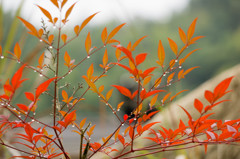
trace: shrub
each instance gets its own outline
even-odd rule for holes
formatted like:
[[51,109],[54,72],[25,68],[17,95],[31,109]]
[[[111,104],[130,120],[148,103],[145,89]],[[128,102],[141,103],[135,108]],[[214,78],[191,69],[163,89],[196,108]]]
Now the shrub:
[[[186,33],[179,27],[179,32],[180,38],[183,43],[180,48],[173,39],[168,38],[170,47],[175,57],[167,63],[165,59],[165,50],[160,40],[158,46],[156,66],[145,68],[140,66],[145,60],[148,54],[146,53],[140,53],[134,57],[132,53],[145,37],[140,38],[134,43],[129,42],[127,47],[122,46],[114,37],[125,24],[121,24],[108,33],[107,28],[104,28],[101,35],[103,45],[99,47],[93,47],[90,33],[88,33],[85,42],[86,55],[80,61],[76,61],[69,55],[68,51],[62,52],[63,48],[78,37],[85,27],[97,13],[90,16],[83,21],[81,25],[76,25],[73,30],[75,35],[70,37],[62,32],[62,28],[69,22],[68,18],[75,6],[74,2],[64,13],[63,17],[52,17],[51,12],[37,5],[40,10],[48,20],[48,27],[52,26],[57,28],[57,35],[54,35],[44,27],[38,30],[30,23],[21,17],[17,17],[24,24],[29,31],[29,33],[37,38],[46,45],[47,49],[51,52],[54,65],[48,65],[46,62],[46,57],[44,53],[39,56],[37,64],[33,66],[25,63],[21,59],[21,48],[17,42],[12,53],[8,50],[9,56],[3,55],[1,50],[1,59],[6,58],[10,60],[16,61],[22,65],[15,73],[12,78],[3,83],[3,92],[0,96],[1,108],[7,110],[12,116],[0,115],[0,144],[7,147],[14,149],[22,153],[22,156],[14,156],[12,157],[33,158],[54,158],[62,156],[66,158],[70,158],[71,154],[65,151],[64,144],[62,140],[62,136],[63,132],[69,131],[69,125],[75,126],[75,130],[67,133],[76,133],[80,135],[80,144],[79,159],[91,158],[99,152],[106,154],[111,158],[121,158],[133,153],[130,158],[134,158],[156,153],[167,151],[173,151],[181,149],[187,149],[198,146],[204,146],[206,151],[209,144],[226,144],[238,142],[240,137],[239,126],[239,119],[222,122],[221,120],[209,119],[212,114],[211,112],[214,107],[228,100],[220,100],[224,95],[230,92],[227,89],[233,77],[227,78],[217,85],[213,91],[206,90],[205,97],[208,102],[206,106],[198,99],[194,99],[194,107],[199,114],[197,118],[193,118],[184,107],[180,106],[190,119],[185,123],[180,119],[178,129],[167,129],[156,122],[149,122],[145,124],[153,115],[159,112],[158,108],[173,101],[177,96],[187,90],[183,90],[173,95],[166,88],[184,79],[186,75],[197,67],[194,67],[184,70],[182,66],[189,56],[199,49],[192,50],[185,55],[186,49],[204,36],[193,37],[197,18],[190,25]],[[77,122],[77,108],[89,91],[95,93],[114,115],[119,122],[118,125],[112,133],[98,142],[92,142],[91,137],[94,132],[95,125],[86,124],[86,118]],[[84,70],[84,68],[78,69],[84,61],[100,52],[100,50],[105,50],[100,66],[103,71],[97,75],[94,71],[94,66],[92,63],[82,77],[85,81],[87,86],[80,96],[76,96],[77,91],[84,88],[79,87],[75,92],[67,93],[65,87],[60,87],[59,83],[73,71]],[[112,85],[113,89],[105,91],[104,85],[98,86],[95,84],[105,76],[107,71],[111,72],[116,67],[120,67],[129,73],[129,79],[136,81],[136,88],[133,92],[124,86],[116,85]],[[19,103],[14,95],[27,80],[24,76],[24,70],[31,72],[36,72],[46,79],[43,83],[39,84],[33,92],[25,92],[24,94],[27,99],[24,103]],[[40,107],[39,102],[43,93],[51,95],[52,103],[48,103],[49,107],[53,111],[52,124],[45,123],[39,120],[35,114],[38,107]],[[113,93],[114,89],[133,101],[137,107],[132,111],[130,115],[126,114],[122,116],[119,111],[124,103],[123,101],[116,105],[112,105],[110,100]],[[12,129],[16,129],[19,133],[14,134],[19,140],[14,144],[19,144],[27,148],[19,148],[11,145],[6,142],[5,134]],[[139,147],[133,142],[138,138],[141,137],[143,133],[148,134],[144,139],[152,141],[151,145]],[[62,8],[64,8],[67,0],[60,2],[56,0],[49,1],[63,14]],[[108,47],[112,47],[116,49],[115,55],[117,57],[112,62],[108,58]],[[66,73],[60,74],[59,69],[63,67],[67,68]],[[43,72],[43,70],[49,70],[53,72],[53,76]],[[160,125],[158,130],[150,128],[156,124]],[[121,148],[114,148],[114,143],[119,143]],[[132,152],[139,152],[142,151],[147,152],[139,155]],[[160,76],[153,75],[156,72],[161,72]],[[48,89],[49,85],[53,85],[53,89]],[[63,64],[60,59],[62,56],[64,60]],[[128,127],[123,127],[124,123]]]

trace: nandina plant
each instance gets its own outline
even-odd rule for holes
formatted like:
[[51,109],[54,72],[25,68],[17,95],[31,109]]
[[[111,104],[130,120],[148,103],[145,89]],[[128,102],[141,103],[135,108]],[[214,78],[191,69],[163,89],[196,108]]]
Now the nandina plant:
[[[33,159],[38,158],[64,158],[68,159],[72,157],[65,149],[62,137],[63,132],[76,133],[80,134],[80,141],[79,158],[84,159],[93,157],[98,153],[103,153],[111,158],[134,158],[167,151],[174,151],[182,149],[187,149],[198,146],[204,146],[206,152],[208,144],[229,144],[239,142],[240,137],[239,124],[240,119],[225,121],[210,118],[213,114],[213,108],[226,100],[220,100],[224,95],[231,92],[227,90],[233,77],[227,78],[217,85],[213,91],[205,90],[205,97],[209,104],[204,105],[199,99],[194,99],[194,106],[199,115],[194,117],[182,106],[180,106],[188,117],[188,121],[179,120],[179,127],[176,129],[166,128],[162,126],[160,122],[151,122],[150,118],[155,114],[159,112],[157,108],[161,107],[165,104],[172,102],[177,96],[187,90],[183,90],[173,95],[168,90],[164,88],[176,83],[185,78],[187,74],[197,67],[193,67],[185,70],[181,67],[190,55],[197,51],[198,49],[193,50],[185,54],[187,48],[191,45],[204,36],[193,37],[197,18],[190,25],[186,33],[179,27],[179,32],[180,38],[183,43],[180,48],[173,39],[168,38],[170,47],[175,57],[167,63],[165,59],[165,51],[161,41],[159,43],[157,52],[158,58],[155,66],[148,68],[140,67],[147,57],[148,53],[141,53],[134,56],[132,54],[135,49],[145,37],[140,38],[133,45],[131,42],[125,47],[121,45],[119,41],[113,38],[125,24],[121,24],[108,33],[107,28],[104,28],[101,35],[103,45],[98,47],[93,47],[90,33],[88,33],[85,42],[86,55],[79,62],[72,59],[68,51],[62,51],[70,42],[77,38],[85,27],[97,13],[91,15],[83,21],[81,25],[76,25],[73,30],[76,36],[70,37],[62,32],[62,28],[69,22],[69,16],[74,8],[76,3],[72,4],[69,8],[64,8],[68,0],[59,1],[57,0],[48,1],[59,11],[59,17],[52,17],[52,14],[41,6],[36,5],[48,20],[47,27],[56,27],[58,33],[54,35],[44,27],[38,30],[30,23],[21,17],[17,17],[25,25],[31,35],[39,39],[39,41],[44,43],[53,56],[54,66],[49,66],[45,61],[46,57],[44,53],[40,55],[35,65],[31,65],[24,63],[21,59],[21,48],[17,42],[13,51],[8,51],[9,56],[1,52],[1,59],[5,58],[16,61],[22,65],[9,80],[3,83],[3,90],[0,96],[1,109],[7,110],[11,115],[9,116],[4,114],[0,116],[0,144],[9,148],[14,149],[20,152],[23,156],[12,156],[17,157]],[[94,132],[95,125],[87,124],[85,116],[82,121],[77,121],[77,111],[76,106],[80,104],[89,91],[94,93],[107,105],[119,122],[114,131],[108,136],[104,137],[97,142],[92,142],[91,137]],[[90,57],[100,53],[100,49],[105,51],[100,65],[102,72],[98,73],[94,73],[94,66],[92,63],[86,71],[86,75],[82,76],[86,83],[87,87],[80,96],[76,96],[76,91],[71,94],[67,93],[65,87],[60,87],[59,82],[61,81],[73,71],[82,71],[81,64]],[[120,67],[128,72],[130,79],[136,81],[136,91],[131,91],[123,86],[111,84],[112,89],[105,91],[104,85],[97,87],[96,83],[106,76],[106,71],[110,72],[116,67]],[[26,80],[32,80],[24,78],[24,72],[38,72],[46,80],[38,85],[32,92],[25,92],[24,94],[27,99],[24,103],[19,103],[15,97],[15,93],[20,90]],[[52,109],[53,115],[51,116],[52,124],[45,123],[36,117],[35,113],[39,106],[39,101],[43,93],[51,94],[52,99],[52,103],[49,103],[49,109]],[[126,114],[122,116],[119,111],[124,103],[123,101],[116,105],[111,104],[111,98],[114,88],[122,94],[136,103],[136,107],[129,116]],[[7,132],[13,129],[18,131],[15,135],[19,140],[13,144],[21,144],[21,148],[14,145],[9,145],[5,136]],[[146,146],[142,145],[140,147],[134,143],[135,140],[142,137],[143,133],[145,140],[151,141],[151,144]],[[109,61],[108,56],[108,47],[112,47],[116,50],[115,55],[116,57],[114,61]],[[50,70],[54,72],[53,78],[44,72],[42,70]],[[62,67],[66,67],[67,71],[61,74],[59,70]],[[151,129],[152,125],[160,124],[159,129]],[[75,125],[75,130],[71,131],[69,129],[71,125]],[[64,63],[61,62],[60,55],[63,53]],[[114,143],[119,143],[120,147],[114,148]],[[160,76],[156,77],[155,72],[161,72]],[[141,154],[133,153],[142,151],[147,152]],[[52,90],[47,88],[52,85]],[[62,8],[67,9],[64,13]]]

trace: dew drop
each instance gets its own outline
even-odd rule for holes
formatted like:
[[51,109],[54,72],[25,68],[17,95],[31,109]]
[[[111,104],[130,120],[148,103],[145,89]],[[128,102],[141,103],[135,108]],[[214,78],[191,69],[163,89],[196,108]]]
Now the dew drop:
[[62,77],[63,80],[65,77]]
[[91,56],[87,56],[88,60],[90,57]]
[[124,124],[120,124],[123,126],[124,126]]
[[108,103],[105,104],[108,105]]
[[[13,110],[16,110],[16,108],[13,108]],[[9,106],[10,106],[10,105],[9,104]]]
[[165,72],[163,75],[164,76],[166,76]]
[[120,111],[120,109],[117,109],[117,111]]
[[99,96],[98,96],[99,98],[101,97]]
[[136,118],[133,119],[136,120]]
[[179,60],[175,60],[176,64],[178,61]]
[[37,72],[35,69],[34,72]]
[[44,75],[40,74],[38,75],[41,77]]
[[75,125],[72,125],[72,127],[75,127]]
[[54,47],[50,46],[48,47],[51,49]]
[[4,59],[4,56],[1,56],[1,59]]
[[17,116],[20,118],[21,118],[21,115]]
[[54,24],[53,29],[56,29],[56,26]]
[[17,60],[17,63],[20,64],[20,62],[21,61]]
[[34,115],[36,115],[35,111],[33,114]]
[[41,39],[38,41],[42,42],[44,40]]
[[33,119],[30,121],[34,122],[36,120]]
[[91,140],[90,136],[89,139],[90,140]]
[[2,107],[4,104],[5,103],[1,103]]

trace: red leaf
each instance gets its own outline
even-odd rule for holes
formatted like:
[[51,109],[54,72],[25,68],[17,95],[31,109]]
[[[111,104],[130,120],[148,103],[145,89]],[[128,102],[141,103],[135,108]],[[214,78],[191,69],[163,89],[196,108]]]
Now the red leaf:
[[150,123],[146,125],[142,128],[143,132],[147,130],[154,125],[158,123],[161,123],[159,122],[154,122]]
[[123,117],[124,121],[126,121],[128,119],[128,115],[126,113]]
[[201,101],[197,99],[195,99],[194,104],[194,106],[199,112],[201,114],[203,107],[203,105]]
[[222,97],[226,92],[226,91],[228,88],[230,84],[232,79],[234,78],[232,77],[230,77],[224,80],[216,86],[214,90],[214,94],[215,100],[216,100]]
[[151,72],[155,70],[157,67],[153,67],[149,68],[142,73],[141,76],[143,79],[148,76],[149,76]]
[[136,65],[138,65],[145,61],[147,54],[148,53],[140,53],[142,54],[138,54],[135,59],[136,61]]
[[28,107],[26,105],[22,104],[15,104],[20,108],[18,109],[25,111],[23,112],[28,112]]
[[153,95],[157,93],[163,92],[167,92],[164,90],[155,90],[151,91],[147,93],[145,94],[147,95],[144,95],[143,99],[144,97],[144,99],[149,97],[149,96]]
[[120,50],[125,54],[126,54],[130,61],[132,61],[134,64],[134,60],[132,56],[132,52],[120,45],[116,45],[118,46],[114,45],[112,46]]
[[192,117],[191,116],[187,110],[181,106],[180,106],[185,112],[187,115],[190,121],[192,121]]
[[114,88],[118,89],[119,92],[125,96],[129,97],[130,99],[132,95],[131,94],[130,90],[129,90],[126,88],[122,86],[114,85],[111,86],[116,87]]
[[205,94],[205,97],[208,101],[211,105],[214,101],[214,95],[211,91],[207,90],[206,89],[204,96]]
[[23,70],[26,65],[27,64],[25,64],[21,66],[14,75],[11,81],[12,85],[14,91],[18,88],[23,81],[20,81],[20,78],[21,80]]
[[34,95],[33,94],[29,92],[25,92],[25,94],[26,98],[32,101],[36,100],[34,99]]
[[54,78],[49,79],[38,86],[36,90],[35,96],[35,100],[38,99],[38,98],[42,93],[46,91],[50,83],[58,77],[54,77]]
[[124,147],[125,144],[125,140],[123,136],[122,135],[118,135],[118,138],[120,142],[121,142]]

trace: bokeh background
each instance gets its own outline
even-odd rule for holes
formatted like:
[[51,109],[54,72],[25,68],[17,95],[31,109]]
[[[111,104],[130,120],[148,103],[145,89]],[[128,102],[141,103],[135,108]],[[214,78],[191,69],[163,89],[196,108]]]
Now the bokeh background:
[[[184,89],[192,90],[208,79],[215,76],[224,70],[240,63],[240,0],[234,0],[151,0],[145,1],[143,0],[82,0],[77,3],[75,8],[70,16],[71,21],[65,28],[66,34],[74,35],[73,29],[75,24],[80,24],[85,18],[94,13],[100,11],[100,12],[83,31],[78,39],[73,42],[66,47],[70,55],[78,61],[86,56],[84,43],[87,33],[91,31],[92,43],[95,46],[101,46],[101,33],[104,27],[107,27],[109,31],[118,25],[125,22],[127,23],[115,38],[119,40],[125,47],[129,41],[133,42],[143,36],[147,35],[148,37],[142,41],[141,45],[137,49],[135,54],[143,52],[149,53],[147,62],[144,63],[145,67],[150,66],[156,61],[158,40],[162,40],[164,46],[166,50],[168,59],[174,56],[168,45],[167,36],[173,39],[180,45],[180,39],[178,33],[178,27],[182,28],[186,31],[193,19],[198,18],[195,35],[202,35],[206,37],[200,40],[197,44],[189,49],[201,48],[201,50],[190,56],[189,60],[185,63],[184,68],[189,68],[195,66],[201,66],[189,74],[180,84],[171,87],[172,91],[178,91]],[[2,45],[4,55],[7,50],[12,50],[16,42],[19,42],[22,49],[23,61],[36,66],[35,62],[45,49],[43,44],[39,43],[37,39],[32,36],[27,34],[27,31],[16,17],[16,15],[20,16],[29,21],[39,28],[41,27],[41,19],[48,21],[35,5],[48,6],[52,13],[57,15],[53,8],[46,4],[46,0],[0,0],[0,44]],[[108,117],[110,113],[106,108],[93,93],[88,93],[86,101],[79,105],[79,112],[80,118],[89,117],[91,120],[100,122],[100,127],[107,127],[109,121]],[[102,63],[103,50],[97,56],[93,56],[66,79],[66,82],[70,84],[68,91],[71,92],[71,88],[79,84],[85,87],[81,76],[85,74],[90,63],[94,63],[96,74],[102,71],[98,64]],[[114,71],[109,71],[108,76],[104,79],[97,83],[107,85],[106,89],[110,89],[109,82],[116,84],[126,85],[130,83],[129,87],[132,87],[131,82],[125,80],[128,75],[121,69]],[[20,66],[16,62],[1,60],[0,65],[1,74],[0,79],[4,81]],[[51,103],[49,96],[44,96],[40,102],[37,115],[43,118],[52,114],[49,110]],[[26,84],[24,90],[33,90],[36,83],[45,80],[37,74],[31,73],[27,76],[34,80]],[[114,59],[115,53],[109,47],[109,60]],[[120,96],[115,96],[111,102],[116,103],[124,98]],[[21,101],[25,100],[20,91],[17,97]],[[56,31],[49,26],[51,33]],[[62,72],[67,71],[63,67]],[[73,0],[68,0],[71,2],[76,2]],[[47,26],[51,24],[46,22]]]

